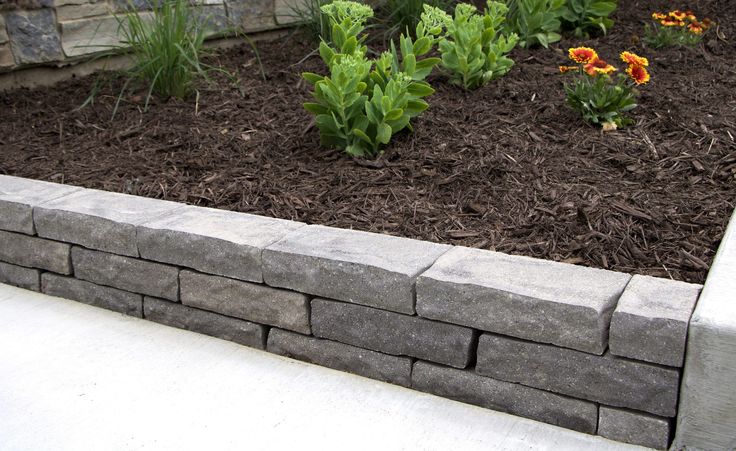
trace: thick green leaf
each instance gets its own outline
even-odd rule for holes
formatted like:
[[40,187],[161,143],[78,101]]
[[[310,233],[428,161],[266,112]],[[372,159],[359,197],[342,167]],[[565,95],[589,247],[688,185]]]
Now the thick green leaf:
[[376,141],[383,144],[388,144],[392,135],[392,130],[390,126],[385,122],[381,122],[378,126],[377,131]]
[[307,102],[303,104],[304,108],[308,111],[315,114],[326,114],[330,111],[329,110],[328,108],[320,104]]
[[323,80],[326,77],[317,74],[306,72],[305,72],[301,74],[303,78],[312,84],[316,84],[319,81]]

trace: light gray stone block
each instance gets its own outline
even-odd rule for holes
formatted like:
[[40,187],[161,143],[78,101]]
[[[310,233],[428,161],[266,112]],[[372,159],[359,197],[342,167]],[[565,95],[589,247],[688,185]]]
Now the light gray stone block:
[[47,273],[43,273],[41,277],[42,285],[42,292],[49,295],[77,301],[94,306],[141,318],[143,301],[140,295],[109,287],[102,286],[78,279]]
[[234,317],[278,327],[306,334],[311,334],[308,297],[302,294],[273,288],[263,285],[239,281],[222,277],[196,273],[191,271],[183,270],[180,275],[181,291],[181,301],[185,304],[193,307],[211,311]]
[[92,3],[81,5],[70,5],[60,6],[56,8],[57,18],[59,22],[79,19],[96,16],[107,15],[110,13],[110,8],[106,2],[100,2],[96,3]]
[[626,407],[658,415],[672,417],[676,415],[679,381],[678,370],[615,357],[609,353],[599,356],[568,349],[528,342],[506,337],[484,334],[479,339],[476,370],[479,374],[510,382],[519,383],[529,386],[619,407]]
[[598,435],[617,441],[651,448],[664,450],[668,448],[670,435],[671,419],[657,417],[641,413],[608,407],[600,405],[599,414]]
[[29,64],[58,61],[64,58],[61,51],[60,38],[57,30],[54,12],[50,9],[39,9],[32,11],[12,11],[7,13],[5,17],[8,35],[17,63],[22,64]]
[[186,266],[202,272],[256,282],[263,282],[261,254],[264,248],[282,238],[289,232],[304,226],[300,223],[234,212],[198,207],[183,207],[158,219],[145,223],[138,227],[137,238],[141,257],[152,260]]
[[321,339],[273,328],[269,333],[267,350],[273,353],[331,368],[407,387],[411,386],[412,358],[393,356],[329,340]]
[[8,42],[9,38],[7,34],[6,26],[4,17],[1,13],[0,16],[0,44],[3,44]]
[[736,212],[732,217],[722,240],[690,322],[675,441],[672,449],[736,450],[736,361]]
[[178,268],[148,261],[75,247],[72,250],[72,260],[76,277],[97,284],[114,287],[127,291],[166,299],[174,301],[178,300]]
[[532,419],[591,434],[595,434],[598,418],[598,409],[596,404],[524,386],[477,375],[468,370],[460,370],[418,361],[414,365],[412,377],[413,388],[440,396],[475,405]]
[[225,3],[230,21],[230,25],[243,32],[249,32],[260,31],[275,28],[274,7],[274,0],[226,0]]
[[433,263],[437,258],[448,250],[450,246],[378,234],[320,226],[308,226],[295,231],[282,240],[268,247],[263,253],[264,279],[268,285],[287,288],[319,296],[410,314],[414,314],[414,285],[416,277]]
[[14,56],[12,52],[10,44],[0,44],[0,69],[5,69],[12,68],[16,65]]
[[0,231],[0,261],[27,267],[43,269],[62,274],[70,274],[72,269],[70,258],[70,245],[58,242],[11,232]]
[[470,362],[476,333],[471,329],[463,327],[367,307],[322,299],[314,299],[312,303],[312,329],[315,336],[394,355],[403,355],[415,357],[464,369]]
[[182,207],[182,204],[160,200],[103,191],[84,189],[46,203],[34,209],[34,220],[38,234],[44,237],[77,244],[90,248],[127,256],[137,257],[139,255],[136,242],[136,226]]
[[64,196],[81,189],[82,188],[4,175],[0,175],[0,229],[23,233],[31,235],[36,233],[33,221],[33,207]]
[[418,278],[416,287],[417,313],[424,317],[544,343],[549,343],[601,355],[606,349],[611,314],[630,277],[626,274],[476,249],[456,247],[438,259],[432,267]]
[[170,326],[199,333],[234,342],[242,345],[261,349],[265,349],[266,328],[261,325],[239,319],[189,307],[181,304],[146,296],[143,301],[144,317],[149,320]]
[[645,276],[635,275],[629,283],[614,312],[611,322],[609,342],[611,354],[671,366],[682,366],[684,358],[688,325],[702,286],[688,283]]
[[0,283],[3,283],[35,291],[40,291],[40,271],[36,269],[27,268],[6,263],[0,262]]

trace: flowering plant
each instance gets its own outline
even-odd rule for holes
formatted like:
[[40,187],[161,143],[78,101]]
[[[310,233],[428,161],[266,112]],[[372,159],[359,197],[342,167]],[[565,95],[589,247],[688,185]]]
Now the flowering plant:
[[645,28],[645,34],[644,41],[653,47],[659,48],[676,45],[683,45],[692,46],[698,44],[702,39],[704,34],[714,23],[709,19],[698,20],[692,11],[687,11],[675,10],[665,13],[654,12],[651,18],[655,21],[653,27],[647,25]]
[[580,113],[586,121],[603,126],[604,130],[614,130],[619,127],[631,124],[632,120],[623,114],[636,108],[636,86],[648,83],[651,78],[647,68],[649,64],[648,59],[627,51],[620,53],[620,59],[628,65],[623,74],[619,72],[614,78],[613,74],[619,70],[599,57],[594,49],[586,47],[569,48],[568,55],[578,65],[562,66],[558,67],[561,73],[573,73],[579,75],[571,85],[565,84],[566,98],[568,105]]

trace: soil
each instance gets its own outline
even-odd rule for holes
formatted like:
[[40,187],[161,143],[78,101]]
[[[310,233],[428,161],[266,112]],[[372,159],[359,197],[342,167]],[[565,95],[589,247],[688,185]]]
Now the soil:
[[[74,79],[49,88],[0,93],[0,173],[326,225],[377,232],[693,282],[703,282],[736,201],[736,83],[735,58],[736,14],[726,1],[696,1],[681,5],[720,23],[697,48],[650,49],[639,41],[651,11],[673,7],[671,1],[621,1],[610,35],[592,39],[566,39],[548,49],[514,50],[515,67],[507,76],[472,93],[447,84],[441,73],[429,79],[438,92],[429,98],[431,108],[415,122],[415,132],[398,135],[376,161],[353,159],[334,149],[320,148],[318,132],[301,103],[309,99],[309,86],[298,76],[302,71],[325,72],[320,59],[311,52],[315,44],[298,35],[258,46],[267,80],[262,80],[254,52],[247,46],[222,51],[211,60],[235,74],[236,81],[220,76],[199,88],[199,97],[183,101],[154,99],[144,112],[145,91],[123,98],[114,120],[110,120],[122,81],[103,84],[91,105],[80,108],[98,78]],[[620,51],[629,49],[650,59],[652,82],[642,88],[634,126],[608,133],[587,125],[564,105],[563,80],[556,67],[566,63],[566,48],[579,45],[591,45],[605,58],[614,61]]]

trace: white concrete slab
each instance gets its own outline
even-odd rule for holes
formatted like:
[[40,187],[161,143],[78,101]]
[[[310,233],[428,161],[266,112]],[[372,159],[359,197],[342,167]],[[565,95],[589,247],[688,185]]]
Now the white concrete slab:
[[122,450],[150,449],[161,450],[281,449],[320,450],[634,450],[639,448],[472,406],[265,353],[227,342],[80,304],[0,284],[0,447],[4,450],[74,450],[89,449]]

